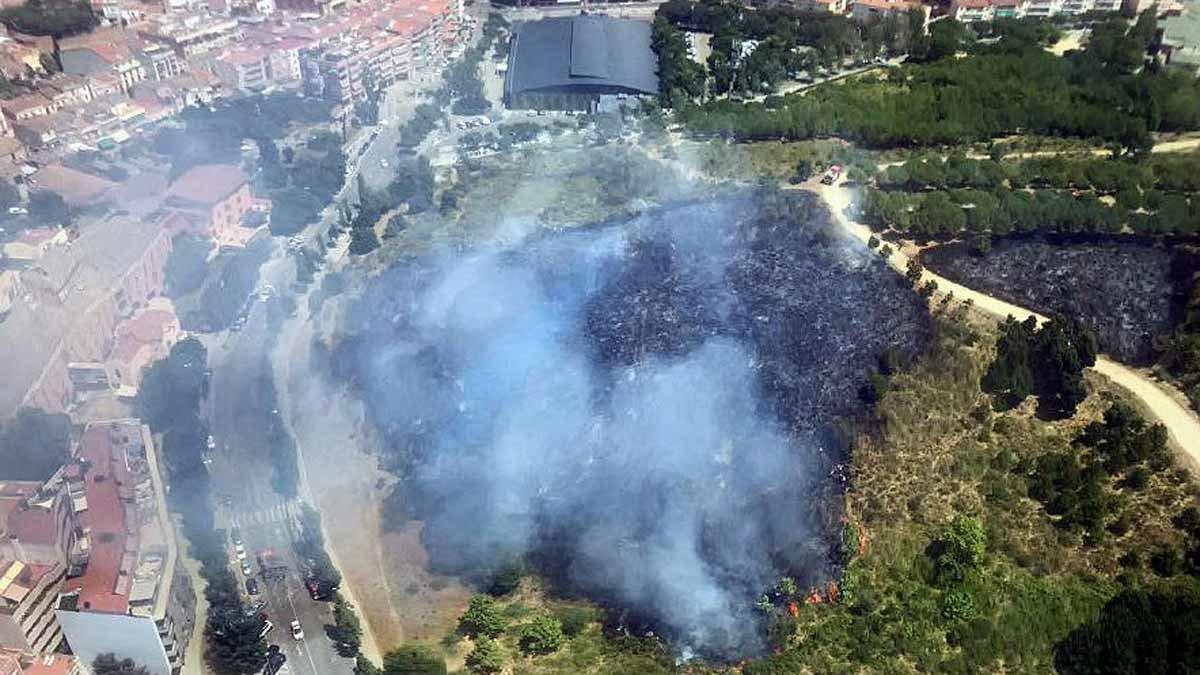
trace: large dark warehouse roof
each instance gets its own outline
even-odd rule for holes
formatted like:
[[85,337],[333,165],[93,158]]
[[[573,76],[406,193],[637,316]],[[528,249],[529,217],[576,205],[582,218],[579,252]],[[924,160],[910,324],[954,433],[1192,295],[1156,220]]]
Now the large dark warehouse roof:
[[611,93],[658,94],[657,61],[650,47],[651,25],[645,22],[594,15],[579,16],[550,18],[518,25],[514,35],[510,56],[506,93],[510,96],[531,91],[552,91],[607,94]]

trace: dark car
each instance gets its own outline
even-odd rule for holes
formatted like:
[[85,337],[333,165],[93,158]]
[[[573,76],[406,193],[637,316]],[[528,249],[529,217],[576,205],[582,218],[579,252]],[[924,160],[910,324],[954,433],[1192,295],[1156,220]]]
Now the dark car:
[[320,591],[319,586],[315,580],[311,578],[305,580],[306,587],[309,592],[312,599],[316,600],[320,599]]
[[266,663],[262,672],[265,675],[273,675],[285,664],[287,659],[285,654],[281,652],[279,646],[272,644],[268,649]]
[[250,578],[246,580],[245,586],[248,594],[254,596],[259,594],[259,587],[257,582],[255,578]]

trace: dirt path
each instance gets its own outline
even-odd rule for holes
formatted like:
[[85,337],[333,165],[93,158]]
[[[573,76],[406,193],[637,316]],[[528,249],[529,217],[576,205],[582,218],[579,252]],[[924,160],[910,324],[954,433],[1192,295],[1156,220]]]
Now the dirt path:
[[[1141,401],[1150,416],[1167,428],[1173,445],[1183,452],[1191,467],[1200,466],[1200,418],[1183,403],[1184,395],[1169,384],[1154,380],[1151,376],[1099,355],[1094,369],[1128,391]],[[961,300],[970,299],[978,309],[1001,319],[1011,315],[1020,320],[1032,316],[1039,322],[1047,320],[1043,315],[968,288],[925,269],[921,281],[931,280],[936,282],[940,292],[953,292],[955,297]],[[821,196],[837,221],[849,232],[865,243],[873,235],[867,226],[851,220],[845,213],[853,198],[852,190],[838,186],[807,185]],[[902,274],[907,270],[908,257],[903,251],[895,251],[888,260],[889,264]]]

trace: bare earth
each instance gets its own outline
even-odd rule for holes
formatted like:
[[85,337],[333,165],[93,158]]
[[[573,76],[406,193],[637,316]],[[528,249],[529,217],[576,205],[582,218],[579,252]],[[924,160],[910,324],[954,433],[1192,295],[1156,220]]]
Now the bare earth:
[[[1154,379],[1150,374],[1133,369],[1099,355],[1094,370],[1125,389],[1140,401],[1145,412],[1152,418],[1166,427],[1173,445],[1179,450],[1193,469],[1200,468],[1200,418],[1187,406],[1184,395],[1168,383]],[[951,292],[960,300],[971,300],[975,308],[1000,319],[1011,315],[1021,321],[1032,315],[1039,323],[1047,318],[1031,311],[968,288],[925,270],[920,281],[932,280],[936,282],[939,292]],[[865,244],[872,234],[866,225],[850,220],[845,213],[855,194],[849,189],[838,186],[809,186],[821,196],[839,224]],[[907,270],[908,256],[902,249],[892,254],[888,262],[902,274]],[[1186,143],[1195,143],[1194,138]]]

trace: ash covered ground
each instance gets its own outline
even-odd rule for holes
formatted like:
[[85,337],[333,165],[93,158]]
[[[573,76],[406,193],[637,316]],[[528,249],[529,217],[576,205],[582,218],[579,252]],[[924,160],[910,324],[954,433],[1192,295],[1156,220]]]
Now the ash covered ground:
[[1153,337],[1172,330],[1186,289],[1181,288],[1172,272],[1174,253],[1166,246],[1135,242],[1058,243],[1037,239],[1000,240],[985,257],[970,256],[960,242],[927,250],[922,257],[929,269],[965,285],[1043,314],[1058,313],[1075,317],[1096,332],[1101,350],[1128,364],[1145,365],[1154,360]]
[[787,574],[804,586],[822,584],[834,571],[842,451],[830,430],[838,419],[861,413],[857,392],[884,349],[910,355],[923,348],[930,330],[925,307],[912,291],[863,246],[838,234],[812,195],[744,194],[715,201],[655,210],[633,220],[510,238],[510,242],[410,258],[373,280],[350,314],[348,334],[334,350],[336,369],[357,386],[388,445],[404,517],[424,521],[424,543],[437,569],[481,580],[513,556],[528,559],[563,592],[585,594],[624,615],[633,629],[653,628],[681,649],[724,660],[756,653],[763,649],[761,619],[753,600]]

